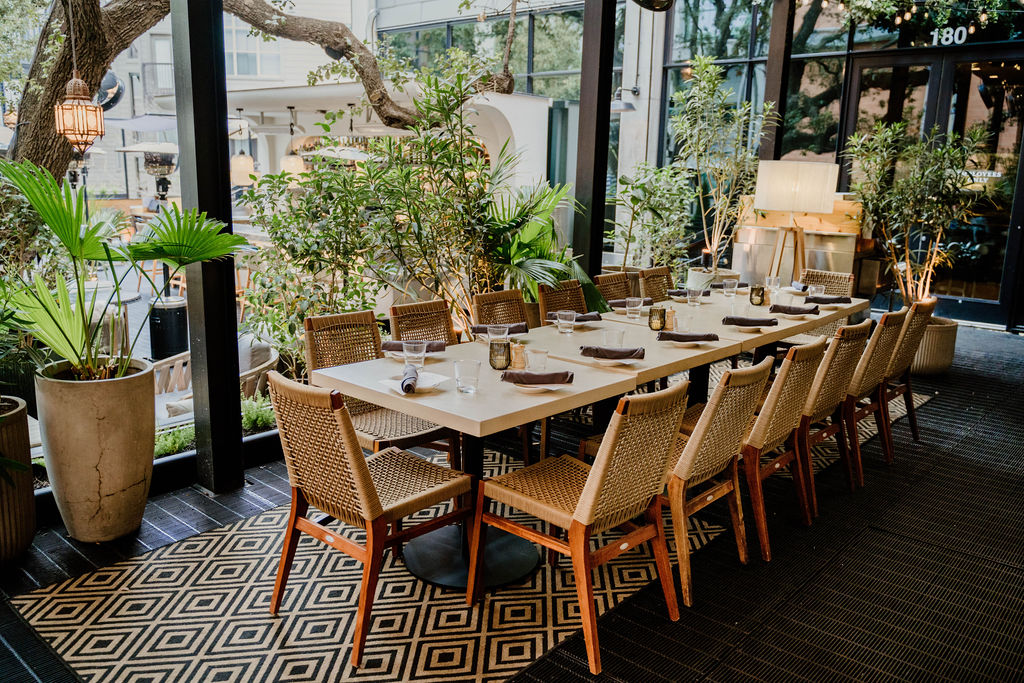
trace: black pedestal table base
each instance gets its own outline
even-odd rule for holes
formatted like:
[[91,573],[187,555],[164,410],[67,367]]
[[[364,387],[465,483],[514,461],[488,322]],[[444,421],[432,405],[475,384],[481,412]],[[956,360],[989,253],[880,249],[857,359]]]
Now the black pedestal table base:
[[[468,576],[468,560],[463,553],[463,535],[459,527],[453,525],[439,529],[412,540],[404,545],[404,558],[407,569],[418,578],[432,584],[455,589],[466,589]],[[494,528],[487,528],[484,550],[484,579],[486,588],[493,588],[520,582],[531,574],[539,565],[539,552],[535,545],[519,537]]]

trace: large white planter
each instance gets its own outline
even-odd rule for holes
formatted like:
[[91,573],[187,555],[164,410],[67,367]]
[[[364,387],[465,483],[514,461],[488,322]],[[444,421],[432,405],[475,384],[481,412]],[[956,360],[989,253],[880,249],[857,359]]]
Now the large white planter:
[[933,316],[926,329],[919,347],[911,366],[911,373],[920,375],[939,374],[948,370],[952,365],[954,358],[958,323],[951,319]]
[[731,269],[720,268],[716,271],[709,270],[705,270],[701,268],[690,268],[687,272],[687,288],[692,289],[707,289],[712,283],[719,282],[727,278],[739,278],[739,272]]
[[132,360],[130,374],[122,378],[91,381],[76,381],[56,378],[70,365],[65,361],[50,365],[35,377],[41,434],[48,476],[58,508],[70,536],[82,542],[108,541],[132,532],[140,527],[150,486],[154,454],[155,420],[153,365],[143,360]]

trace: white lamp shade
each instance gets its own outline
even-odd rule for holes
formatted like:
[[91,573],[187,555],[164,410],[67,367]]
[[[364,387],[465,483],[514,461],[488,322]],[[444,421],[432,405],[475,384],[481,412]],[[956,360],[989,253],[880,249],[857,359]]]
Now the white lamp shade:
[[839,169],[837,164],[818,162],[786,161],[760,161],[754,199],[754,208],[766,211],[780,211],[818,213],[832,213],[835,198]]
[[293,153],[282,156],[279,161],[281,172],[287,172],[294,175],[297,175],[305,172],[305,163],[302,157]]
[[230,174],[232,186],[249,186],[253,185],[253,181],[250,176],[254,174],[255,170],[254,161],[252,157],[243,152],[231,157],[230,164]]

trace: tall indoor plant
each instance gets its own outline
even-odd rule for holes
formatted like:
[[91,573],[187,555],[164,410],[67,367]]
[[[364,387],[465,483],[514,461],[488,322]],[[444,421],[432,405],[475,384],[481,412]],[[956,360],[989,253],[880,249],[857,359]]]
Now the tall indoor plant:
[[[107,541],[135,530],[141,522],[150,483],[155,428],[154,383],[151,364],[133,353],[142,328],[131,335],[122,298],[122,281],[136,271],[148,277],[139,262],[161,260],[177,271],[188,264],[230,256],[246,243],[243,237],[221,232],[223,225],[194,210],[182,213],[176,208],[159,214],[150,224],[146,235],[123,247],[106,241],[109,226],[84,220],[84,192],[59,183],[49,172],[29,162],[14,163],[0,160],[0,174],[23,194],[67,256],[72,268],[70,280],[58,272],[52,284],[33,274],[13,274],[11,303],[13,323],[61,360],[50,362],[40,355],[36,383],[40,426],[47,471],[59,510],[71,537],[84,541]],[[94,285],[92,265],[107,273],[110,285],[109,294]],[[161,288],[150,282],[158,297]]]

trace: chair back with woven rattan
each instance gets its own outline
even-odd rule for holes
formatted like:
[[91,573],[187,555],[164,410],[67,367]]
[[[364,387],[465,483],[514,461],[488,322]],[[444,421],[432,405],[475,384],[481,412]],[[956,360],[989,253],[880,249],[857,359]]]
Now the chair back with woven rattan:
[[509,325],[527,322],[526,307],[521,289],[509,289],[500,291],[474,294],[472,308],[474,322],[479,325]]
[[668,300],[669,299],[668,290],[672,288],[672,280],[671,269],[666,266],[662,266],[641,270],[639,273],[639,278],[641,297],[651,298],[655,303]]
[[[850,273],[808,269],[802,269],[800,282],[807,285],[823,285],[825,296],[853,296],[854,275]],[[848,324],[848,318],[840,318],[816,329],[812,334],[830,337],[842,326]]]
[[909,310],[905,307],[899,311],[883,314],[868,342],[855,370],[847,393],[858,398],[868,395],[885,379],[885,373]]
[[803,406],[803,415],[809,417],[812,423],[822,420],[831,415],[845,398],[854,372],[861,357],[871,329],[871,320],[865,320],[858,324],[841,327],[835,334],[828,346],[818,368]]
[[541,321],[546,319],[548,314],[563,310],[572,310],[578,313],[587,313],[588,309],[580,282],[574,279],[561,281],[554,287],[541,283],[538,288],[538,296]]
[[433,300],[433,301],[394,305],[390,309],[391,330],[393,338],[398,341],[405,340],[442,341],[449,345],[457,344],[458,342],[448,304],[443,300]]
[[704,409],[675,466],[674,474],[691,486],[707,480],[721,473],[739,453],[742,444],[770,373],[774,360],[770,356],[756,366],[725,372]]
[[899,336],[892,356],[885,372],[885,378],[898,378],[908,371],[914,359],[937,304],[937,300],[933,298],[926,301],[919,301],[912,304]]
[[810,344],[790,348],[777,373],[766,398],[758,414],[746,444],[764,453],[769,452],[784,444],[799,422],[804,403],[824,354],[827,339],[823,337]]
[[619,299],[624,299],[632,296],[628,273],[624,272],[620,273],[604,274],[595,276],[594,280],[595,284],[605,299],[609,301]]
[[274,370],[268,374],[268,384],[290,482],[293,487],[300,489],[309,503],[325,513],[354,526],[364,527],[384,512],[341,394],[328,389],[304,385],[287,379]]
[[573,515],[574,519],[584,525],[592,525],[595,533],[621,524],[641,514],[650,504],[652,498],[663,490],[666,474],[677,451],[675,447],[685,406],[688,382],[680,382],[660,392],[628,396],[620,399],[617,411],[613,414]]
[[359,311],[359,312],[308,317],[304,319],[305,339],[305,354],[308,371],[380,358],[382,357],[380,332],[372,311]]

